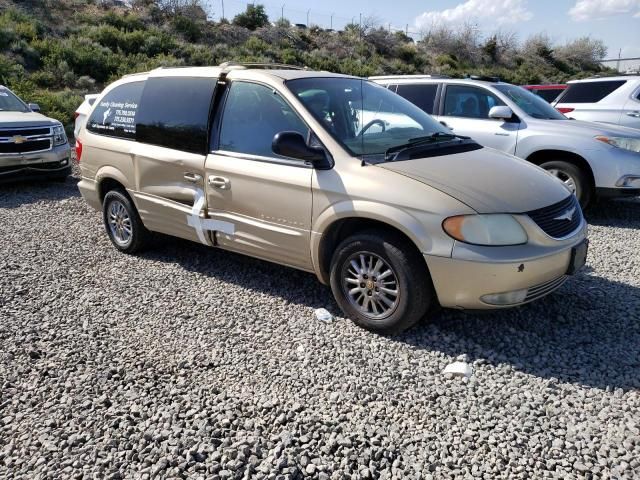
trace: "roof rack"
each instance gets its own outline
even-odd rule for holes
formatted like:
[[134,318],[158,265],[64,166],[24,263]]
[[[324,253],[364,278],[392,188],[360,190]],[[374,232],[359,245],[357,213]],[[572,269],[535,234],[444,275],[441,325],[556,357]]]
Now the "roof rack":
[[466,74],[464,78],[474,80],[492,82],[496,83],[501,81],[500,77],[495,76],[477,75],[470,75]]
[[367,78],[374,80],[392,80],[405,78],[418,79],[447,79],[452,77],[447,75],[437,74],[414,74],[410,75],[392,75],[372,76]]
[[226,70],[234,68],[244,68],[267,69],[275,69],[298,70],[307,70],[307,67],[301,67],[293,65],[274,63],[245,62],[239,62],[227,61],[219,65],[220,69]]
[[613,73],[595,74],[589,77],[583,78],[586,79],[591,79],[604,78],[615,77],[636,76],[640,75],[640,71],[630,71],[632,72],[618,73]]

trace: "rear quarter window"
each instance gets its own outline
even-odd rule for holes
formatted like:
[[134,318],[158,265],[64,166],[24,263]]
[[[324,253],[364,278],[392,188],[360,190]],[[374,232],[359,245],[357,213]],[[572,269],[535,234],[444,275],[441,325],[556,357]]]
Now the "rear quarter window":
[[216,79],[204,77],[154,77],[148,79],[141,100],[141,106],[137,121],[137,141],[193,153],[206,154],[208,147],[209,117]]
[[559,100],[559,102],[566,103],[596,103],[603,99],[626,83],[624,80],[617,80],[613,81],[607,81],[587,82],[570,84],[563,96]]
[[87,123],[86,129],[93,133],[128,139],[135,139],[136,135],[136,120],[139,110],[140,100],[145,82],[142,81],[123,84],[116,87],[107,93],[99,102],[95,107]]

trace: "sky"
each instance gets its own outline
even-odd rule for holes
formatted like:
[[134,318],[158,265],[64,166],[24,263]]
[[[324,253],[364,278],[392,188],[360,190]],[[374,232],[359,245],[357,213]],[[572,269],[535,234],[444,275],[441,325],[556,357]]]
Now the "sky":
[[[310,23],[328,27],[339,28],[352,21],[358,22],[361,14],[365,17],[375,16],[382,26],[412,31],[413,37],[418,38],[417,32],[426,27],[443,23],[453,25],[467,21],[478,24],[483,34],[489,34],[499,29],[516,32],[521,42],[531,34],[546,33],[555,43],[562,44],[575,38],[587,36],[603,40],[608,49],[607,58],[616,58],[621,50],[622,57],[640,57],[640,0],[349,0],[327,0],[313,2],[301,0],[255,0],[264,5],[272,21],[279,18],[284,4],[284,16],[294,23],[307,23],[307,12]],[[246,8],[247,1],[237,0],[206,0],[215,19],[220,17],[223,2],[225,17],[229,18]]]

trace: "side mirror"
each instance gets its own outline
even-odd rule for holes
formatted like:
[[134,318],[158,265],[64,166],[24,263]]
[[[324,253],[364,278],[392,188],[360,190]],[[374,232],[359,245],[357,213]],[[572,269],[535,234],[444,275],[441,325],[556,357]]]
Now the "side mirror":
[[286,157],[303,160],[311,164],[316,168],[321,169],[328,169],[332,167],[326,153],[322,148],[312,147],[307,144],[302,134],[292,131],[285,131],[276,134],[273,139],[272,144],[272,149],[275,154]]
[[493,119],[510,120],[513,116],[513,112],[511,108],[507,106],[495,106],[490,109],[488,116]]
[[36,112],[40,112],[41,110],[38,104],[36,103],[29,103],[28,106],[29,107],[31,111]]

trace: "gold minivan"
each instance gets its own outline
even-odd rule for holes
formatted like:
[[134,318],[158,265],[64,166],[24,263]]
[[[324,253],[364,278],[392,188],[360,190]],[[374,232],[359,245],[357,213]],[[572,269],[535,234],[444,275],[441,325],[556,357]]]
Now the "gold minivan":
[[218,67],[170,68],[127,76],[104,89],[77,138],[76,151],[82,174],[79,189],[88,203],[102,212],[107,234],[117,249],[128,254],[142,250],[152,232],[160,232],[315,273],[321,282],[329,284],[343,312],[361,326],[384,333],[397,333],[415,324],[436,305],[461,309],[492,309],[521,305],[551,293],[586,262],[587,226],[574,195],[558,180],[537,166],[455,135],[417,107],[383,87],[357,77],[283,67],[224,64]]

